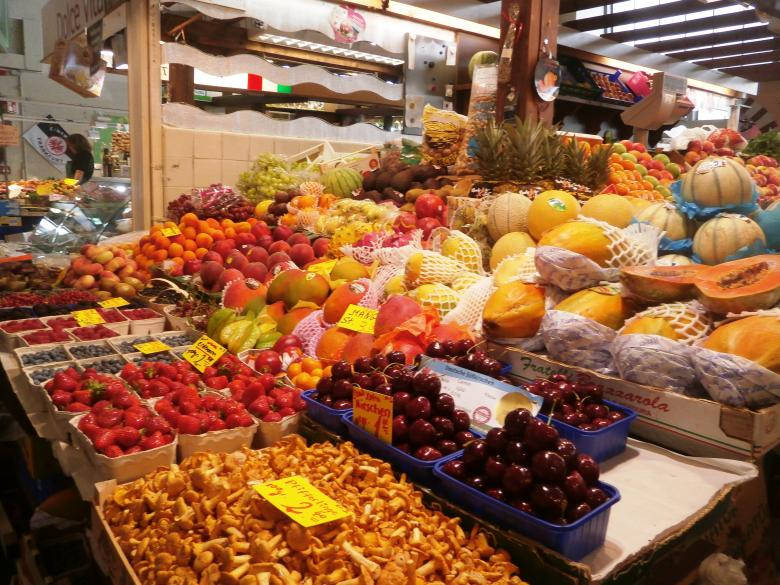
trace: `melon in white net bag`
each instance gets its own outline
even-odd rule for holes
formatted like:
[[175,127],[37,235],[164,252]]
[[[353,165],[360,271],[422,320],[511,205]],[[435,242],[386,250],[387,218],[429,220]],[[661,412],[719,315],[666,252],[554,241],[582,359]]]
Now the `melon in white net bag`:
[[433,283],[429,284],[423,284],[408,294],[422,306],[434,306],[438,311],[440,316],[444,316],[456,308],[461,299],[461,295],[446,285],[439,283]]
[[480,274],[484,274],[482,252],[479,244],[467,235],[460,231],[456,230],[449,230],[445,228],[437,228],[432,234],[432,249],[446,257],[452,258],[461,262],[471,271]]
[[434,252],[425,250],[421,250],[411,253],[406,262],[406,279],[408,284],[415,287],[422,284],[437,283],[450,284],[462,273],[469,271],[466,265],[461,262]]
[[614,364],[621,378],[637,383],[666,389],[683,394],[690,394],[696,380],[696,373],[691,357],[691,348],[687,345],[659,335],[639,334],[616,335],[610,349],[614,360]]
[[701,304],[696,301],[689,302],[673,302],[650,307],[627,319],[622,330],[639,320],[646,317],[664,319],[672,328],[677,336],[677,342],[689,345],[706,336],[712,328],[713,324],[712,319]]
[[473,331],[480,331],[482,327],[482,320],[484,305],[494,289],[490,277],[481,277],[477,276],[478,280],[466,289],[461,292],[459,304],[444,317],[441,322],[448,323],[456,323]]
[[600,373],[611,374],[615,372],[610,347],[616,335],[616,331],[595,321],[576,314],[558,310],[548,310],[542,320],[540,330],[547,352],[551,358],[569,364],[590,369]]
[[469,288],[476,283],[482,280],[484,277],[478,274],[469,272],[468,273],[464,273],[457,277],[452,281],[451,288],[457,292],[462,292]]

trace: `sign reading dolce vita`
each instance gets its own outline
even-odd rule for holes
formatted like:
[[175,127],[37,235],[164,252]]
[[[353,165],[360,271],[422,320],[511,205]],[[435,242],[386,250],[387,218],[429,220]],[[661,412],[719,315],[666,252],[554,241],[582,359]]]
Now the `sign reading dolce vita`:
[[67,41],[83,34],[89,26],[101,20],[126,0],[50,0],[44,7],[42,11],[42,24],[43,30],[44,58],[52,53],[57,42],[61,40]]

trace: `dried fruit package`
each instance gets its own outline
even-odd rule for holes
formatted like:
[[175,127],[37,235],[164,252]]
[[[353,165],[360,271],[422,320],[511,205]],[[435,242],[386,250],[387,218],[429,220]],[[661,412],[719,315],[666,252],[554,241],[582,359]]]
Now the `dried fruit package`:
[[436,108],[427,103],[423,110],[422,121],[423,127],[422,162],[438,166],[448,166],[455,163],[463,138],[468,118],[455,112]]
[[478,132],[487,126],[489,122],[495,120],[496,108],[496,100],[498,84],[498,64],[486,65],[474,66],[468,114],[468,121],[456,164],[457,174],[474,174],[473,159],[478,147],[476,136]]
[[545,315],[540,326],[540,332],[549,357],[562,362],[590,369],[600,373],[614,374],[615,370],[610,348],[616,335],[616,331],[593,320],[569,312],[557,310],[548,310]]

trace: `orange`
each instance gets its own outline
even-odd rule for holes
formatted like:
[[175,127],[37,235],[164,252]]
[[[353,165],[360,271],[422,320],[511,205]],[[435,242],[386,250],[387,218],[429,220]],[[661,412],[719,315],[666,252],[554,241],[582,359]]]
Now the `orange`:
[[205,220],[201,220],[200,222],[199,220],[199,226],[198,228],[200,232],[207,232],[210,228],[211,226]]
[[200,222],[196,214],[190,212],[185,214],[181,217],[180,221],[183,225],[192,227],[197,228]]
[[178,228],[178,224],[176,222],[172,221],[165,221],[163,225],[164,227],[169,228]]
[[641,182],[643,189],[648,190],[653,190],[653,184],[646,180],[642,180]]
[[185,250],[182,255],[182,257],[185,261],[194,260],[197,258],[197,257],[194,251],[189,250]]
[[168,253],[169,257],[174,258],[181,257],[184,251],[184,249],[182,245],[178,243],[173,243],[168,249]]
[[331,376],[332,366],[327,366],[327,367],[323,369],[323,376],[328,377],[330,377]]
[[282,215],[281,222],[282,224],[288,226],[293,226],[297,225],[297,216],[292,214],[287,213],[283,217]]
[[297,376],[302,373],[302,362],[294,362],[288,366],[287,371],[287,375],[291,380]]
[[321,368],[315,368],[309,373],[311,374],[313,378],[319,379],[322,375],[323,372]]
[[293,382],[295,386],[302,389],[307,390],[312,388],[312,378],[310,374],[304,372],[299,374],[294,378]]
[[251,231],[251,225],[249,222],[245,221],[243,222],[239,222],[234,225],[234,229],[236,230],[236,233],[245,233]]
[[312,375],[311,380],[311,388],[315,388],[320,380],[321,378],[321,376],[316,376]]
[[194,251],[199,247],[194,239],[186,239],[183,246],[185,250]]
[[150,236],[146,235],[145,235],[138,241],[138,245],[141,246],[150,242],[151,240]]
[[156,250],[156,247],[151,243],[146,243],[141,249],[141,251],[144,255],[149,256]]
[[224,240],[225,236],[223,231],[218,229],[211,229],[210,231],[209,229],[209,234],[213,239],[215,241]]
[[213,242],[212,236],[207,233],[201,233],[196,236],[195,240],[197,244],[200,248],[204,248],[209,249]]
[[257,223],[258,219],[254,217],[250,217],[247,221],[247,222],[250,226],[250,227]]
[[183,236],[188,239],[194,240],[197,235],[198,231],[195,227],[187,226],[189,227],[185,227],[181,230]]
[[208,249],[203,247],[200,247],[195,250],[195,254],[198,259],[202,258],[204,255],[208,253]]
[[171,259],[174,263],[179,265],[183,265],[184,261],[185,260],[181,257],[175,257]]
[[170,237],[170,239],[172,243],[176,243],[182,245],[186,239],[183,235],[180,234],[175,236]]
[[629,194],[629,187],[623,184],[619,184],[617,185],[616,186],[616,190],[617,194],[622,195],[624,196]]
[[227,218],[224,218],[221,222],[221,226],[224,230],[224,228],[232,227],[234,223],[231,219]]
[[207,218],[206,223],[207,221],[208,226],[212,228],[219,228],[220,226],[219,222],[217,219],[213,218]]
[[171,245],[171,241],[167,237],[159,235],[154,236],[154,243],[156,248],[161,249],[167,249]]
[[232,227],[225,227],[224,232],[225,238],[230,239],[235,238],[236,234],[236,230]]
[[159,249],[161,250],[156,250],[152,255],[152,259],[156,262],[161,262],[167,259],[168,255],[167,250],[163,249]]
[[302,361],[302,367],[304,372],[311,373],[315,368],[319,368],[321,365],[320,361],[311,357],[304,357]]
[[161,225],[157,224],[156,224],[152,226],[150,230],[150,235],[154,235],[156,233],[161,231],[162,227]]

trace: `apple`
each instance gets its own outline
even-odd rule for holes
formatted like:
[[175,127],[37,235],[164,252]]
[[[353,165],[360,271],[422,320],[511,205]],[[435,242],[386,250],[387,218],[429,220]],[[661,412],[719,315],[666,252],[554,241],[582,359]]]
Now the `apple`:
[[668,163],[666,166],[665,170],[669,172],[675,179],[679,177],[681,173],[681,170],[678,164],[674,163]]
[[418,218],[437,218],[441,217],[445,207],[443,200],[438,196],[432,193],[426,193],[419,196],[415,202],[415,212]]
[[644,144],[636,142],[634,142],[631,149],[637,151],[641,153],[646,151]]
[[431,217],[422,217],[417,220],[416,226],[423,231],[423,239],[427,239],[435,228],[442,226],[438,219]]
[[330,240],[324,237],[320,237],[315,240],[312,245],[314,251],[315,257],[319,258],[323,257],[328,251],[330,244]]
[[201,267],[202,261],[199,259],[186,260],[183,266],[183,273],[187,275],[192,275],[199,272]]
[[693,140],[689,141],[687,148],[688,151],[698,152],[702,152],[703,146],[702,141],[695,139],[697,140]]
[[208,251],[201,259],[202,263],[209,262],[216,262],[222,265],[223,263],[223,259],[222,255],[215,251]]
[[415,214],[408,212],[403,211],[396,218],[393,224],[394,229],[403,233],[410,232],[416,228],[416,219]]
[[619,142],[612,145],[612,152],[619,154],[622,154],[627,152],[628,151],[627,147],[623,143]]
[[300,338],[292,334],[287,334],[280,337],[273,346],[272,350],[279,353],[279,354],[287,352],[288,349],[297,348],[302,349],[302,342]]
[[667,165],[671,162],[667,154],[661,153],[659,153],[653,156],[653,160],[661,161],[663,165]]
[[261,350],[255,357],[254,366],[255,370],[261,373],[269,373],[274,375],[280,372],[282,368],[282,363],[280,355],[277,351],[271,350]]
[[[710,140],[706,140],[702,142],[702,146],[701,150],[707,153],[713,153],[716,148],[720,147]],[[720,146],[725,146],[725,139]]]

